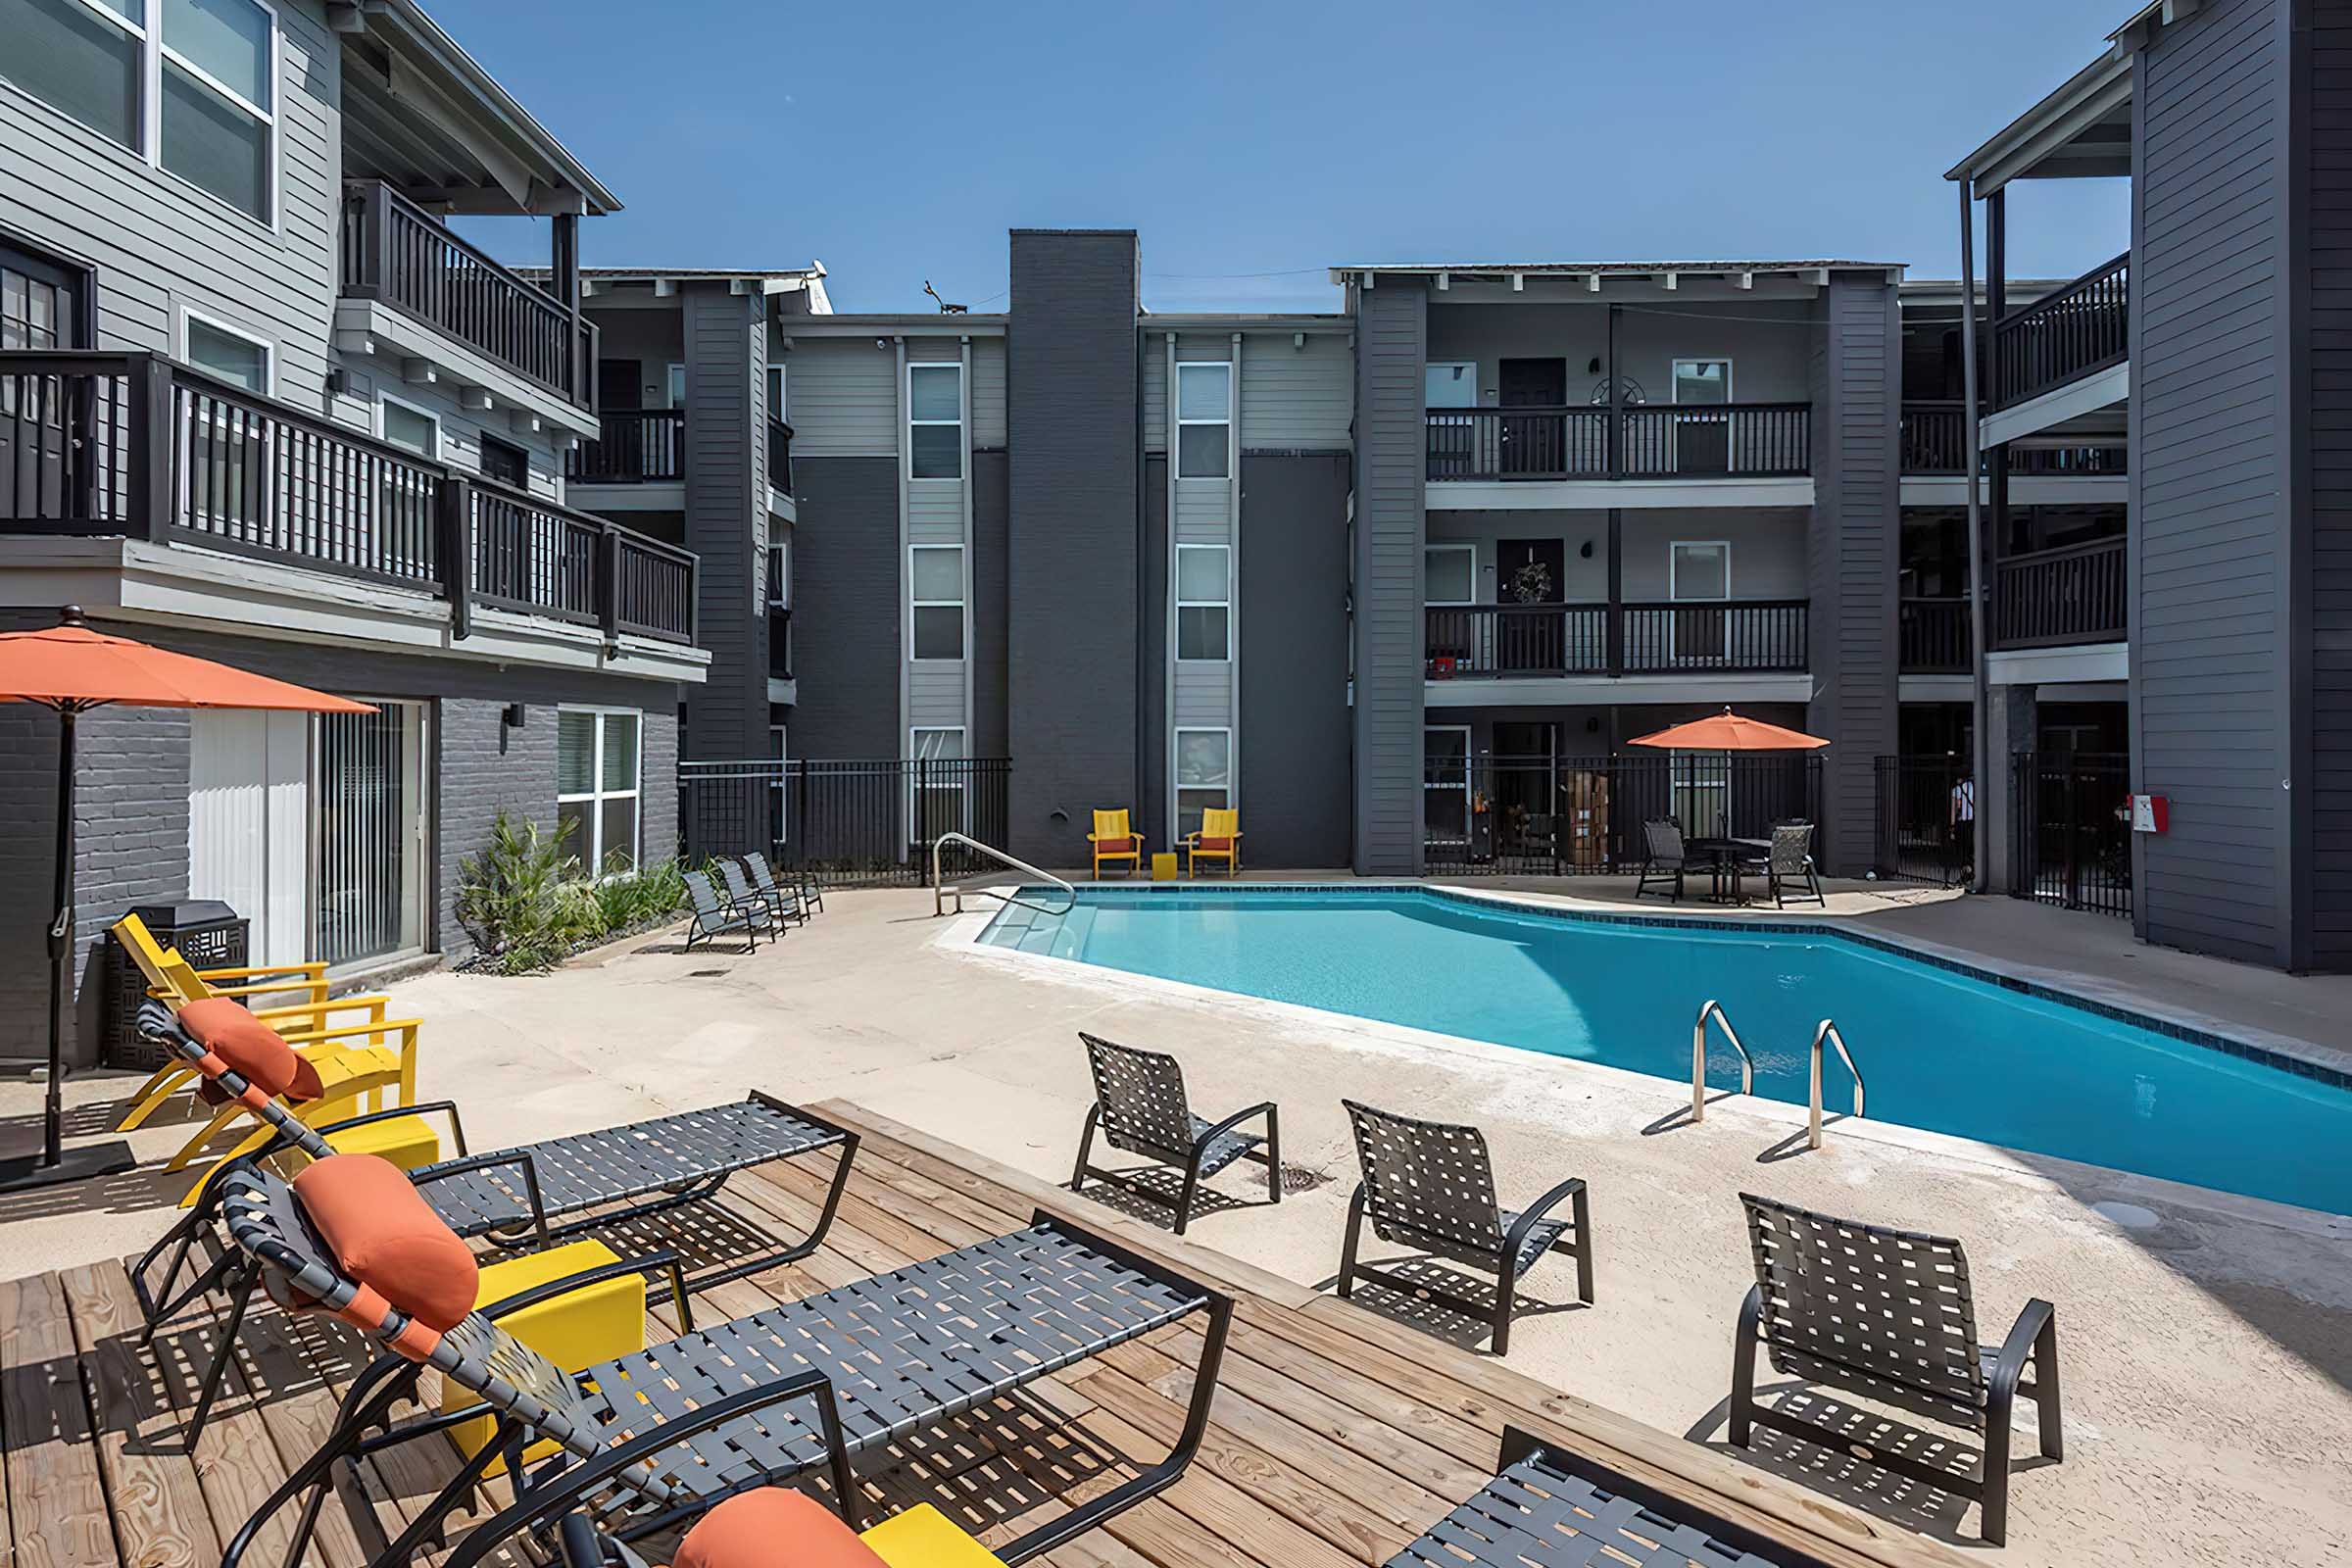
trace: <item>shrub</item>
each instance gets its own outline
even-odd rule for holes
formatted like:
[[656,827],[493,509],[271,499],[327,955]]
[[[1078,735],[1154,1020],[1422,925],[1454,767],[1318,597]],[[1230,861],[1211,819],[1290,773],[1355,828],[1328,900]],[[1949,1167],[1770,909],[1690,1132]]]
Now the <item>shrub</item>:
[[564,935],[580,918],[579,902],[566,892],[566,885],[581,881],[577,860],[563,846],[575,823],[561,820],[552,836],[528,818],[518,824],[502,809],[493,822],[490,839],[480,853],[460,858],[455,913],[477,949],[507,974],[552,966],[575,938]]
[[595,885],[594,894],[601,912],[603,931],[618,931],[666,916],[684,902],[685,891],[682,869],[675,860],[661,860],[632,871],[610,875]]

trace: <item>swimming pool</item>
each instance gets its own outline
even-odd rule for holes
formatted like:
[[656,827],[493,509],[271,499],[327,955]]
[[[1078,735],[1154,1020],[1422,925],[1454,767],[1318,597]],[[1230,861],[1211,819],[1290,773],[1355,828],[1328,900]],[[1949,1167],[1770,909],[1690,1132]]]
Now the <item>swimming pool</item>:
[[[1834,1015],[1867,1081],[1869,1118],[2337,1213],[2352,1212],[2352,1089],[1820,930],[1637,922],[1512,907],[1426,889],[1084,891],[1067,917],[1007,906],[981,934],[984,944],[1689,1081],[1690,1024],[1703,1001],[1720,999],[1755,1060],[1755,1094],[1805,1104],[1808,1047],[1817,1020]],[[1719,1040],[1710,1040],[1710,1084],[1737,1085],[1737,1060]],[[1851,1102],[1835,1054],[1825,1067],[1825,1098],[1834,1113]]]

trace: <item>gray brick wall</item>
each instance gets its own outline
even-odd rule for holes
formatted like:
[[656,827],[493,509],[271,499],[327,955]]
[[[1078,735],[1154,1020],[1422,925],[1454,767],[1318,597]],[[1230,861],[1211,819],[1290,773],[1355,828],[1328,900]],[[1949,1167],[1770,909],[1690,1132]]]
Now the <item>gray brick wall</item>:
[[676,780],[680,739],[676,706],[647,710],[643,718],[641,767],[641,841],[643,857],[649,861],[669,858],[677,855],[679,795]]
[[440,723],[437,808],[439,946],[452,959],[470,956],[474,947],[454,916],[462,859],[483,849],[499,811],[536,821],[544,832],[554,832],[556,812],[557,710],[549,706],[526,706],[524,725],[517,729],[504,723],[505,704],[496,700],[445,699],[438,705]]

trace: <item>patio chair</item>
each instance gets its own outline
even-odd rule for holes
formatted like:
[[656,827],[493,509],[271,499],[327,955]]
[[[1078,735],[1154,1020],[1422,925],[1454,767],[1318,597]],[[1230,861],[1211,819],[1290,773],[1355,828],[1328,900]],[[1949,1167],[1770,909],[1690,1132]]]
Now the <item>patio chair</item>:
[[[767,1486],[732,1496],[710,1510],[680,1541],[675,1561],[701,1568],[776,1568],[775,1542],[793,1543],[793,1565],[843,1565],[889,1568],[1012,1568],[1035,1553],[993,1552],[929,1503],[917,1503],[858,1533],[806,1493]],[[651,1568],[645,1559],[627,1545],[597,1531],[585,1513],[573,1513],[560,1523],[561,1568]]]
[[698,941],[711,943],[732,935],[740,935],[747,944],[747,951],[756,953],[760,931],[772,929],[765,907],[755,901],[740,905],[731,894],[723,896],[714,889],[707,872],[689,869],[682,874],[693,912],[683,945],[690,954]]
[[1810,822],[1783,822],[1772,825],[1770,851],[1762,858],[1749,861],[1744,869],[1763,872],[1776,907],[1785,907],[1786,888],[1792,884],[1802,890],[1798,896],[1827,907],[1815,861],[1810,852],[1816,828]]
[[1494,1480],[1388,1562],[1387,1568],[1586,1568],[1592,1564],[1641,1565],[1644,1568],[1826,1568],[1821,1559],[1671,1496],[1559,1445],[1506,1424]]
[[[1586,1181],[1572,1178],[1550,1189],[1525,1213],[1499,1208],[1485,1139],[1476,1127],[1417,1120],[1346,1100],[1363,1177],[1351,1198],[1336,1294],[1348,1298],[1359,1275],[1409,1294],[1423,1294],[1469,1315],[1487,1317],[1493,1325],[1493,1353],[1506,1355],[1518,1281],[1548,1251],[1575,1257],[1580,1302],[1593,1302],[1593,1245]],[[1487,1303],[1358,1260],[1361,1230],[1368,1216],[1380,1241],[1415,1248],[1491,1271],[1496,1278],[1495,1299]],[[1569,1220],[1550,1217],[1562,1200],[1570,1204]]]
[[1188,852],[1188,875],[1197,875],[1201,858],[1224,862],[1230,876],[1238,875],[1241,849],[1238,808],[1204,808],[1200,829],[1187,835],[1183,842]]
[[1093,813],[1094,828],[1087,837],[1092,850],[1092,876],[1099,881],[1105,862],[1125,861],[1131,872],[1140,872],[1143,864],[1144,836],[1132,830],[1129,809],[1121,808],[1115,810],[1096,809]]
[[1639,876],[1636,894],[1637,899],[1656,886],[1671,885],[1673,900],[1679,903],[1684,896],[1688,862],[1685,844],[1679,823],[1669,818],[1643,821],[1645,855]]
[[[229,1542],[221,1568],[235,1568],[269,1518],[308,1493],[287,1559],[300,1557],[340,1464],[458,1424],[491,1407],[498,1431],[410,1521],[375,1563],[407,1565],[443,1541],[450,1520],[500,1457],[515,1479],[513,1500],[455,1544],[447,1568],[467,1568],[512,1540],[545,1536],[582,1510],[625,1543],[698,1515],[728,1496],[828,1467],[838,1505],[854,1526],[859,1508],[851,1458],[984,1405],[1017,1389],[1199,1311],[1208,1315],[1187,1420],[1166,1459],[1044,1524],[1016,1546],[1014,1560],[1054,1546],[1176,1481],[1203,1436],[1232,1310],[1229,1298],[1043,1213],[1027,1228],[809,1298],[707,1327],[570,1375],[516,1340],[498,1323],[520,1307],[609,1277],[668,1269],[675,1259],[657,1253],[604,1265],[479,1309],[471,1254],[394,1170],[365,1156],[343,1156],[310,1165],[291,1182],[250,1165],[227,1176],[224,1213],[233,1242],[289,1310],[324,1312],[361,1330],[386,1348],[352,1384],[326,1441],[276,1489]],[[427,1367],[476,1397],[480,1405],[390,1423]],[[514,1461],[539,1441],[561,1451],[525,1474]]]
[[[1082,1032],[1098,1098],[1087,1111],[1070,1187],[1075,1194],[1090,1175],[1167,1204],[1170,1200],[1140,1182],[1145,1171],[1170,1167],[1183,1173],[1179,1195],[1172,1204],[1174,1234],[1186,1232],[1200,1182],[1244,1158],[1265,1166],[1269,1203],[1279,1203],[1282,1197],[1278,1109],[1272,1102],[1250,1105],[1214,1124],[1191,1112],[1179,1065],[1172,1055],[1121,1046]],[[1099,1127],[1110,1147],[1151,1159],[1151,1166],[1114,1171],[1090,1165],[1091,1147]],[[1264,1138],[1236,1132],[1238,1124],[1263,1116]]]
[[718,874],[728,905],[738,912],[750,917],[773,940],[784,933],[786,925],[775,903],[753,888],[741,863],[733,858],[715,857],[710,863]]
[[753,891],[767,901],[770,908],[779,921],[805,923],[808,917],[808,906],[798,884],[787,886],[775,877],[765,855],[760,852],[753,852],[742,858]]
[[[2020,1393],[2035,1401],[2040,1451],[2053,1462],[2062,1460],[2061,1396],[2053,1304],[2038,1298],[2029,1299],[1998,1351],[1979,1343],[1966,1255],[1956,1240],[1841,1220],[1743,1193],[1756,1280],[1740,1307],[1728,1438],[1747,1446],[1754,1423],[1864,1459],[1908,1480],[1981,1501],[1983,1538],[1994,1545],[2005,1542],[2013,1403]],[[1981,1476],[1973,1480],[1895,1450],[1861,1446],[1853,1436],[1755,1398],[1753,1362],[1760,1340],[1776,1372],[1896,1406],[1919,1416],[1983,1434]]]

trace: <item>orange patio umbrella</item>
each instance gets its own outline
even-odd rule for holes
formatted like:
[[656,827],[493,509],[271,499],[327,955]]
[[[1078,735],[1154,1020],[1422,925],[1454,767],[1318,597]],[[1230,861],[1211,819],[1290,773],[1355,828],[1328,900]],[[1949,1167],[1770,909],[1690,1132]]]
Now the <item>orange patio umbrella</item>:
[[1728,705],[1720,714],[1673,726],[1634,740],[1629,744],[1668,750],[1715,752],[1815,750],[1831,745],[1828,740],[1737,714]]
[[59,627],[0,635],[0,702],[33,702],[57,710],[61,724],[53,915],[47,933],[50,958],[49,1061],[42,1154],[0,1161],[0,1191],[14,1191],[128,1169],[132,1161],[127,1144],[120,1142],[76,1149],[69,1158],[62,1149],[63,1052],[74,928],[74,727],[79,713],[105,706],[181,709],[258,709],[348,713],[372,713],[372,707],[90,629],[76,607],[66,607]]

